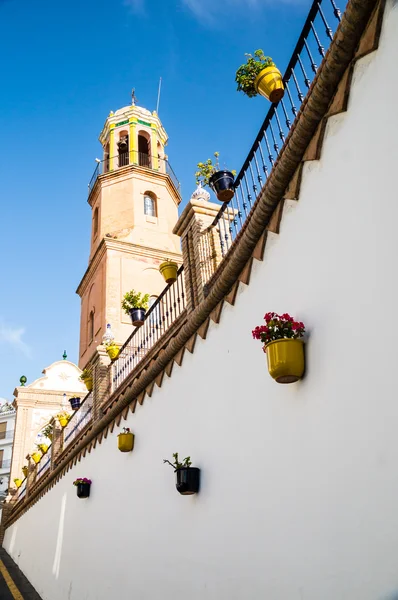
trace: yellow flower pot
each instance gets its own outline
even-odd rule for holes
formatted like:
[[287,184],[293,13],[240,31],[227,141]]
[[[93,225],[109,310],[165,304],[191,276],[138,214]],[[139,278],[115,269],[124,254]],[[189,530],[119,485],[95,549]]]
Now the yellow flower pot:
[[122,452],[129,452],[133,450],[134,444],[134,434],[130,432],[131,433],[122,433],[118,435],[118,449]]
[[160,272],[168,284],[175,282],[177,279],[178,264],[173,261],[168,260],[160,264],[159,269]]
[[45,454],[48,450],[48,445],[44,444],[39,444],[38,446],[42,453]]
[[120,351],[118,347],[116,346],[107,346],[106,349],[107,353],[111,360],[113,360],[117,358],[119,354]]
[[14,482],[17,488],[19,488],[22,484],[22,480],[18,478],[16,478],[15,477]]
[[22,466],[22,471],[25,478],[28,476],[28,468],[29,467],[25,466],[23,468]]
[[263,69],[255,78],[254,86],[257,92],[273,103],[275,103],[282,99],[284,95],[284,87],[281,72],[274,66]]
[[42,456],[41,452],[36,452],[32,453],[31,457],[36,464],[39,463],[42,457]]
[[84,382],[86,386],[88,392],[91,392],[93,389],[93,379],[94,378],[90,377],[86,379],[85,378]]
[[59,417],[59,419],[58,419],[61,426],[62,427],[66,427],[68,423],[69,419],[68,417]]
[[304,356],[303,341],[298,339],[278,339],[267,344],[265,349],[267,357],[268,369],[271,377],[279,383],[292,383],[297,381],[303,376],[304,370]]

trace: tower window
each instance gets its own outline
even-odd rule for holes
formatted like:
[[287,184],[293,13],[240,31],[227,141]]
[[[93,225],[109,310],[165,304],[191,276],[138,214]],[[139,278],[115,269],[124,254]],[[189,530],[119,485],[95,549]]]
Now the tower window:
[[156,197],[155,195],[150,192],[146,192],[144,196],[144,214],[148,216],[155,217],[157,216]]
[[144,131],[140,131],[138,137],[138,165],[151,168],[150,145],[150,137],[148,133]]
[[117,144],[118,150],[118,161],[119,167],[125,166],[129,164],[129,139],[127,131],[121,131],[119,135],[119,140]]
[[97,237],[96,236],[98,233],[98,208],[99,207],[95,208],[93,218],[93,237]]
[[93,341],[94,337],[94,311],[93,309],[90,313],[89,317],[88,328],[88,335],[89,343],[91,343]]

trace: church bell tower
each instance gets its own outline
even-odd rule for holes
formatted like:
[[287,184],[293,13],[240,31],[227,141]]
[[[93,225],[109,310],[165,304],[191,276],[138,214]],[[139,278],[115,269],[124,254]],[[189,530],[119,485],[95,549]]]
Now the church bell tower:
[[82,369],[89,363],[102,339],[107,323],[111,323],[116,343],[123,343],[132,331],[131,319],[121,310],[121,302],[124,294],[131,289],[144,293],[150,293],[152,303],[164,288],[165,283],[158,270],[159,264],[166,259],[172,259],[181,264],[180,238],[171,232],[178,218],[178,206],[181,200],[178,182],[170,166],[164,150],[168,139],[165,129],[156,113],[135,105],[133,95],[133,104],[110,113],[99,136],[103,151],[89,185],[88,202],[92,211],[91,243],[88,267],[76,291],[81,298],[81,311],[79,365]]

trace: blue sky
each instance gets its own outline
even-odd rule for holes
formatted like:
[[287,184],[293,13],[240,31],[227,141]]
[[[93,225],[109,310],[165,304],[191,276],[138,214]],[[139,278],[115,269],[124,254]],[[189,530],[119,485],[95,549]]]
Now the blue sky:
[[87,201],[87,186],[100,151],[98,136],[108,112],[129,104],[131,88],[135,87],[139,105],[154,111],[160,75],[163,81],[159,114],[169,135],[168,155],[172,166],[182,184],[183,205],[195,187],[193,174],[197,163],[220,151],[221,164],[239,170],[269,107],[263,98],[249,99],[236,92],[235,71],[244,60],[244,53],[260,48],[273,57],[281,70],[285,69],[310,6],[310,0],[94,0],[59,3],[48,0],[0,0],[0,52],[3,59],[0,121],[3,141],[0,146],[2,226],[0,325],[0,395],[9,399],[22,374],[31,382],[40,376],[43,368],[62,357],[65,348],[71,361],[77,361],[80,302],[75,290],[87,266],[90,231],[90,211]]

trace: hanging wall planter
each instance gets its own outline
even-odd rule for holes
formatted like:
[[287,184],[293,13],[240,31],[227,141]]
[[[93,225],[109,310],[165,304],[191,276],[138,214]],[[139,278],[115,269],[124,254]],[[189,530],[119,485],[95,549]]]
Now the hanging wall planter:
[[174,283],[177,279],[178,264],[171,260],[167,260],[160,264],[159,269],[160,272],[167,284]]
[[133,326],[138,327],[138,326],[142,326],[144,323],[146,314],[146,310],[142,308],[134,308],[129,311]]
[[63,412],[56,415],[57,420],[58,418],[59,423],[63,428],[66,427],[69,421],[70,417],[67,412]]
[[37,464],[39,463],[42,457],[42,456],[41,452],[35,452],[31,454],[31,456],[32,460]]
[[22,469],[23,474],[25,478],[28,476],[28,468],[27,466],[23,466]]
[[77,488],[77,494],[78,498],[88,498],[90,495],[90,489],[92,481],[90,479],[84,478],[77,478],[73,483]]
[[257,76],[254,83],[256,91],[271,102],[276,103],[284,97],[284,86],[281,72],[274,66],[263,69]]
[[23,480],[20,479],[20,478],[16,478],[15,477],[14,482],[17,488],[20,488],[22,484]]
[[119,434],[118,435],[118,449],[122,452],[129,452],[133,450],[134,444],[134,434],[130,432],[130,428],[123,428],[123,431]]
[[191,467],[191,462],[190,457],[186,457],[181,464],[178,459],[178,452],[173,454],[174,461],[173,463],[164,458],[163,462],[172,466],[176,474],[176,490],[182,495],[190,495],[198,493],[200,485],[200,469],[195,467]]
[[149,294],[142,295],[140,292],[136,292],[135,290],[131,290],[124,295],[123,300],[121,306],[125,313],[130,315],[133,325],[137,327],[143,325],[145,320],[146,312],[149,306]]
[[268,368],[270,375],[277,383],[293,383],[302,378],[305,369],[303,342],[300,338],[304,335],[305,329],[304,324],[295,320],[287,313],[281,315],[271,312],[264,316],[266,324],[255,328],[252,333],[254,339],[260,339],[264,345],[263,349],[267,356]]
[[81,401],[80,397],[73,397],[69,399],[71,406],[72,409],[74,410],[78,410],[80,407]]
[[106,346],[106,351],[110,359],[113,360],[117,358],[119,354],[120,351],[118,346],[114,344],[111,344]]
[[227,203],[231,200],[234,195],[235,191],[234,182],[234,177],[233,173],[227,170],[224,170],[215,172],[210,178],[209,181],[209,185],[215,193],[219,201]]
[[272,103],[276,103],[284,97],[284,87],[282,75],[276,66],[271,57],[265,56],[263,50],[255,50],[254,55],[246,54],[248,61],[237,70],[235,79],[238,84],[238,91],[242,91],[249,97],[254,97],[259,93]]
[[43,453],[41,454],[46,454],[49,446],[45,444],[41,443],[42,444],[38,444],[38,449]]
[[208,159],[206,162],[197,164],[198,171],[195,174],[196,182],[198,185],[203,187],[210,186],[215,193],[220,202],[227,203],[231,200],[235,193],[234,178],[237,171],[221,170],[219,164],[219,152],[214,152],[215,161],[213,165],[212,159]]

